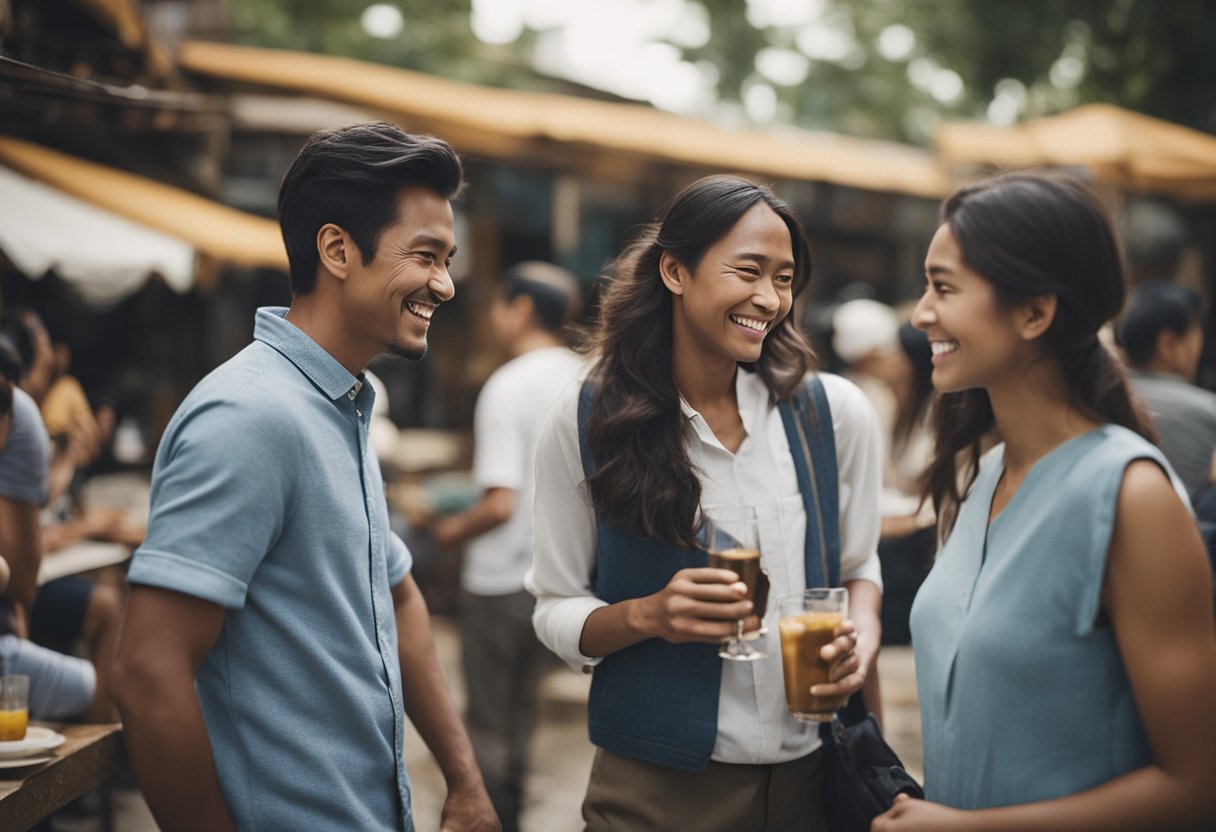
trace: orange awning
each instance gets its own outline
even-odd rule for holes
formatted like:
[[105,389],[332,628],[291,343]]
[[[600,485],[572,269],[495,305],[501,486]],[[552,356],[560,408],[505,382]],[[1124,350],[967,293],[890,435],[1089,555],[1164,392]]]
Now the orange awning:
[[1109,105],[1086,105],[1061,114],[1007,128],[979,123],[956,123],[940,126],[936,144],[945,163],[988,164],[1000,167],[1055,166],[1083,166],[1091,169],[1097,178],[1130,190],[1156,192],[1191,200],[1216,200],[1216,137],[1178,125]]
[[729,129],[639,105],[603,102],[571,96],[490,88],[453,81],[413,71],[344,58],[203,42],[182,43],[177,60],[182,69],[226,80],[266,86],[362,105],[402,117],[451,141],[459,149],[504,159],[514,159],[522,144],[545,142],[708,168],[757,174],[776,178],[825,182],[863,189],[939,198],[949,190],[949,182],[932,154],[903,145],[800,130]]
[[287,259],[279,228],[275,221],[242,212],[192,193],[123,171],[74,157],[15,138],[0,136],[0,162],[30,177],[140,224],[184,240],[196,249],[219,260],[250,267],[268,267],[286,271]]

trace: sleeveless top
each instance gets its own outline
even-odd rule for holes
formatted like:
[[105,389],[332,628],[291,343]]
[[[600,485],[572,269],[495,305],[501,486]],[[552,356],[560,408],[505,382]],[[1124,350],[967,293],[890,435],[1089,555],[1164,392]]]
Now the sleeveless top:
[[1132,460],[1151,459],[1173,476],[1158,448],[1122,426],[1106,425],[1062,443],[1036,462],[1006,508],[988,525],[992,498],[1004,468],[1003,444],[986,454],[952,531],[913,604],[911,622],[922,723],[926,798],[958,808],[973,809],[1035,802],[1078,793],[1151,763],[1151,753],[1112,630],[1096,621],[1123,473]]

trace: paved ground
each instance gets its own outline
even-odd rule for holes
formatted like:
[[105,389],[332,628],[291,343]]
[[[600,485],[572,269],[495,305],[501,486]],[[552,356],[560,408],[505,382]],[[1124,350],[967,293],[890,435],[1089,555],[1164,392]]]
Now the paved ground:
[[[580,806],[594,751],[586,735],[586,701],[590,678],[556,664],[543,686],[540,720],[533,750],[533,768],[528,785],[527,803],[522,825],[525,832],[575,832],[582,829]],[[921,779],[920,723],[917,708],[911,648],[884,648],[880,661],[887,738],[912,773]],[[418,735],[410,728],[406,744],[415,802],[414,806],[418,832],[436,832],[444,791],[441,775]],[[454,621],[436,616],[433,627],[442,662],[459,704],[463,691],[458,658],[459,643]],[[137,791],[117,794],[116,832],[155,832],[156,827]],[[78,822],[55,826],[63,832],[85,832],[99,827]]]

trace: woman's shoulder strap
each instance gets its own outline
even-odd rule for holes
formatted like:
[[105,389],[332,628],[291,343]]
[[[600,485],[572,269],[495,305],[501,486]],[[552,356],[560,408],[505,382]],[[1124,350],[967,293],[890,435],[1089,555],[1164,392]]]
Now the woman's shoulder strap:
[[839,585],[840,557],[839,520],[839,476],[832,415],[825,387],[818,375],[811,375],[795,392],[793,397],[779,405],[808,519],[807,552],[808,581],[815,572],[820,572],[830,586]]
[[595,467],[589,443],[590,421],[597,389],[596,385],[590,380],[585,380],[582,384],[580,389],[578,407],[578,431],[580,454],[585,477],[589,477],[594,473]]

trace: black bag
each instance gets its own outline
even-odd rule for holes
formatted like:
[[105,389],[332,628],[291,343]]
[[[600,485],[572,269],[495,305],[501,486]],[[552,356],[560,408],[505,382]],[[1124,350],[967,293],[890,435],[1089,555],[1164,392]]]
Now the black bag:
[[924,799],[923,789],[907,772],[896,754],[886,743],[873,714],[867,714],[863,721],[848,726],[838,717],[821,728],[820,735],[823,742],[823,780],[822,799],[827,826],[830,832],[869,832],[873,819],[891,807],[897,795],[903,793],[915,798]]

